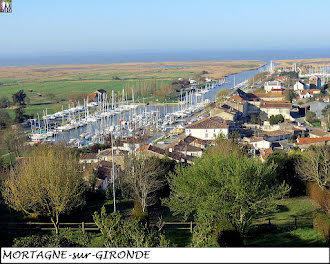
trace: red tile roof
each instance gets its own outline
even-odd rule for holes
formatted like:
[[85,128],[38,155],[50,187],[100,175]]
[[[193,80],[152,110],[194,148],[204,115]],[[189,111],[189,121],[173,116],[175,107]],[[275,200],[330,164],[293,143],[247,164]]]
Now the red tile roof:
[[260,154],[263,160],[267,159],[269,155],[273,153],[273,152],[272,148],[267,148],[265,149],[260,149]]
[[83,160],[93,159],[97,159],[97,153],[83,153],[80,155],[80,159]]
[[292,108],[292,104],[290,102],[286,101],[262,101],[260,104],[260,108]]
[[228,101],[240,103],[246,103],[246,100],[241,97],[240,95],[236,94],[234,95],[228,99]]
[[252,93],[256,96],[260,98],[282,98],[283,96],[283,94],[279,93],[260,93],[254,92],[256,93]]
[[149,146],[150,145],[146,145],[144,146],[140,146],[140,147],[135,150],[137,151],[141,151],[148,150]]
[[297,143],[296,141],[295,145],[312,144],[312,143],[325,142],[330,141],[330,137],[325,137],[321,138],[297,138]]
[[302,95],[304,95],[308,93],[311,94],[319,94],[320,92],[320,90],[318,89],[311,89],[309,90],[304,90],[299,93]]

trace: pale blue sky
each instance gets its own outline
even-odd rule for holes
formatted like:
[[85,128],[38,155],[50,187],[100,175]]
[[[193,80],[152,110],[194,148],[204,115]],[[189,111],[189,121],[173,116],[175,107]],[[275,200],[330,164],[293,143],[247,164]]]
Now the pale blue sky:
[[1,49],[1,53],[36,53],[100,51],[108,52],[130,50],[170,50],[247,49],[290,49],[295,47],[302,48],[330,48],[330,19],[326,17],[330,7],[329,0],[174,0],[69,0],[65,1],[57,0],[13,0],[13,14],[0,14],[0,44],[6,48]]

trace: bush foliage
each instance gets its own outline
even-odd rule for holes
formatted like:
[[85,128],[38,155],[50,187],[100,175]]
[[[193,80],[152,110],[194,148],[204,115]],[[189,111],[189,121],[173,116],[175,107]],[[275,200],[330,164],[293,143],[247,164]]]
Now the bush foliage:
[[313,224],[314,230],[320,234],[326,241],[330,246],[330,215],[329,215],[324,212],[320,211],[315,211],[313,217]]

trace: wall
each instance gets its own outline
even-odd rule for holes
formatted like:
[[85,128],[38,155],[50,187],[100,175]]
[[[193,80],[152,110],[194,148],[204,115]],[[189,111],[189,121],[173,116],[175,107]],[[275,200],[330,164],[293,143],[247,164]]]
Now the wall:
[[[204,140],[210,140],[215,139],[218,135],[222,133],[224,136],[228,138],[229,133],[229,129],[227,128],[219,129],[219,128],[217,129],[187,129],[185,130],[185,134],[186,136],[190,135]],[[207,138],[206,136],[207,133]]]
[[261,108],[261,112],[262,111],[267,114],[267,118],[268,118],[272,115],[275,115],[282,114],[285,119],[290,119],[290,109],[288,108]]

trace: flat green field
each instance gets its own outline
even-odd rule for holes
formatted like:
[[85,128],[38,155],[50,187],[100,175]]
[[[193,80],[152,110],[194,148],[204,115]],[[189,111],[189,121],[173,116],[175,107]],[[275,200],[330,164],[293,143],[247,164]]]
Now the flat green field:
[[[131,63],[100,65],[66,65],[44,66],[6,67],[0,67],[0,98],[4,96],[11,99],[12,95],[20,90],[24,90],[27,95],[27,104],[26,113],[31,114],[42,114],[42,111],[47,107],[50,114],[61,109],[61,105],[56,106],[56,103],[67,105],[71,98],[92,93],[99,89],[104,89],[110,94],[112,90],[119,94],[124,88],[129,98],[133,87],[135,99],[145,97],[149,102],[152,97],[154,101],[162,102],[174,100],[171,97],[176,89],[169,84],[181,78],[183,79],[194,78],[203,73],[203,77],[219,79],[230,74],[257,68],[264,64],[258,61],[227,61],[225,62],[174,62],[152,63]],[[14,110],[8,109],[12,117]],[[32,93],[27,91],[32,89]]]

